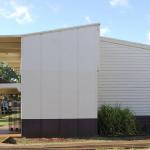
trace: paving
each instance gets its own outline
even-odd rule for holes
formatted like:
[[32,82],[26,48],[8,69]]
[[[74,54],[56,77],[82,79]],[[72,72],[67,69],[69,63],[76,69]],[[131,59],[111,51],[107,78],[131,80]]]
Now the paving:
[[[0,138],[5,138],[5,137],[14,137],[14,138],[20,138],[21,137],[21,134],[14,134],[14,133],[11,134],[10,131],[6,130],[6,132],[4,132],[3,134],[0,134]],[[1,132],[2,132],[2,131]],[[8,132],[7,131],[8,131]],[[1,145],[1,144],[0,145]]]
[[0,136],[5,134],[9,134],[10,130],[9,132],[9,127],[7,126],[3,126],[1,127],[0,128]]

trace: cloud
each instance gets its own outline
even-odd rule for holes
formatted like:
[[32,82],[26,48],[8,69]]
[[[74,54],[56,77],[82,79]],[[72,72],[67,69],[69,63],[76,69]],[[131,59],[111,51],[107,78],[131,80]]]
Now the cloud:
[[129,3],[128,0],[110,0],[110,5],[115,7],[116,6],[128,6]]
[[88,22],[86,23],[91,23],[92,22],[90,16],[85,16],[84,19]]
[[10,0],[8,4],[9,7],[0,8],[0,16],[1,16],[7,19],[14,19],[18,24],[22,24],[32,22],[33,20],[33,19],[29,11],[29,7],[24,5],[18,5],[15,0]]
[[101,26],[100,31],[101,36],[103,36],[109,33],[110,31],[111,30],[107,27],[102,27]]

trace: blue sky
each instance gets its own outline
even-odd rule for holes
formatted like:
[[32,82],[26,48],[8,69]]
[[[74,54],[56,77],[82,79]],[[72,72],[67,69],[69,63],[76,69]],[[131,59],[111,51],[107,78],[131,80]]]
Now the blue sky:
[[18,34],[34,32],[48,30],[65,27],[81,25],[86,24],[99,22],[101,25],[101,35],[105,36],[137,42],[146,43],[146,44],[150,43],[150,1],[148,0],[103,0],[0,0],[0,35],[11,34]]

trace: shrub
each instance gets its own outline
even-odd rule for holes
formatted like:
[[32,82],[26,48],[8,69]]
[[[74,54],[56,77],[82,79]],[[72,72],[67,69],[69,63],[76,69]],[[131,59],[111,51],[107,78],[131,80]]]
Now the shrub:
[[118,106],[114,107],[107,105],[102,105],[100,109],[98,111],[98,131],[99,135],[103,135],[106,136],[106,135],[110,136],[114,136],[131,135],[135,135],[137,130],[136,129],[136,120],[133,113],[127,108],[123,109],[122,109],[119,107]]

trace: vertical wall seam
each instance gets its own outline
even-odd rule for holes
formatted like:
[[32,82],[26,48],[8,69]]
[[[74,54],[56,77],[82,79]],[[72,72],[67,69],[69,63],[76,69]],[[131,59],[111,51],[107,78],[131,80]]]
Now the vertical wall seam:
[[41,119],[40,124],[40,135],[42,138],[42,100],[41,102],[42,98],[42,91],[43,93],[42,88],[42,36],[41,38],[42,34],[41,33],[39,37],[40,43],[40,69],[39,67],[40,73],[40,121]]
[[[59,97],[58,101],[59,105],[59,116],[58,117],[59,119],[58,132],[61,137],[61,126],[62,112],[62,49],[61,48],[58,50],[59,58],[58,57],[59,65],[58,71],[59,83],[59,91],[58,89],[59,93]],[[62,32],[60,32],[60,42],[59,40],[60,47],[62,47],[62,42],[61,44],[62,40],[61,41],[62,37]]]
[[99,110],[98,105],[98,97],[99,93],[98,95],[99,91],[98,92],[99,88],[99,80],[100,66],[99,64],[102,64],[100,63],[101,59],[100,56],[101,58],[101,41],[99,39],[100,29],[101,28],[97,27],[98,32],[97,35],[98,33],[97,38],[97,47],[98,45],[97,50],[97,56],[96,60],[97,58],[96,64],[97,62],[96,67],[97,67],[96,70],[97,68],[96,73],[96,99],[97,97],[96,102],[96,104],[97,108],[96,106],[97,110],[97,118],[98,116],[98,108]]
[[78,121],[79,115],[78,117],[79,111],[79,37],[78,39],[79,34],[78,30],[80,29],[76,29],[76,40],[77,44],[75,45],[77,45],[76,50],[76,55],[77,65],[76,76],[77,80],[76,78],[77,84],[77,117],[76,115],[77,119],[76,117],[77,121],[76,123],[77,131],[76,135],[78,136]]
[[[23,67],[22,67],[23,64],[22,62],[23,61],[22,58],[24,57],[22,56],[22,49],[23,49],[23,46],[22,46],[23,42],[22,41],[23,41],[23,37],[21,37],[21,63],[20,63],[20,75],[21,75],[21,83],[22,83],[22,69]],[[23,113],[22,113],[22,86],[21,86],[21,119],[23,119]],[[22,123],[21,123],[21,132],[22,132]],[[21,122],[22,122],[22,121]]]

